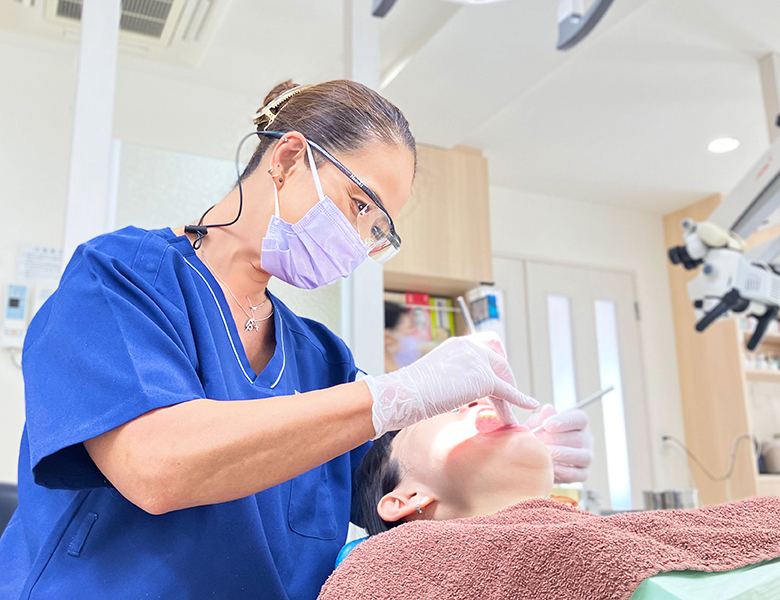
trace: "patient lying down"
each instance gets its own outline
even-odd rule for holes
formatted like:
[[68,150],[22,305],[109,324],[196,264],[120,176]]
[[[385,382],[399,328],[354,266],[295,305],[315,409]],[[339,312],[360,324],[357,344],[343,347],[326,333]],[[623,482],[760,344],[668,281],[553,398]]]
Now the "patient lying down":
[[320,595],[321,600],[362,598],[511,599],[573,599],[628,598],[643,580],[659,572],[680,570],[727,571],[780,556],[780,498],[760,498],[692,511],[660,511],[599,517],[549,499],[554,477],[549,449],[523,426],[491,428],[495,414],[485,400],[425,421],[378,439],[360,466],[362,520],[372,537],[359,545],[329,578]]

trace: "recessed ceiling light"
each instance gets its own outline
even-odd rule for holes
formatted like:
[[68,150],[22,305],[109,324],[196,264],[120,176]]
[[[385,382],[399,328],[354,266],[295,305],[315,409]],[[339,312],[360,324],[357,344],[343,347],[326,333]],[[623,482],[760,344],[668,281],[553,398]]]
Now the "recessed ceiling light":
[[739,140],[729,137],[724,137],[722,138],[718,138],[710,142],[708,146],[708,150],[713,153],[726,153],[735,150],[740,144]]

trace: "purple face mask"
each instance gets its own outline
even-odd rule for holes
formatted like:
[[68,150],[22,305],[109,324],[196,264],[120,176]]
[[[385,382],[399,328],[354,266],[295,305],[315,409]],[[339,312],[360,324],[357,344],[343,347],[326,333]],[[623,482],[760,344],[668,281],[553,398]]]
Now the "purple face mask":
[[285,282],[302,289],[312,289],[333,283],[341,277],[347,277],[367,258],[367,249],[356,230],[333,202],[323,194],[319,177],[310,146],[307,143],[307,153],[319,199],[318,203],[308,211],[304,217],[294,224],[283,221],[279,215],[278,190],[274,184],[275,198],[275,215],[271,217],[267,232],[262,242],[261,265],[265,271]]

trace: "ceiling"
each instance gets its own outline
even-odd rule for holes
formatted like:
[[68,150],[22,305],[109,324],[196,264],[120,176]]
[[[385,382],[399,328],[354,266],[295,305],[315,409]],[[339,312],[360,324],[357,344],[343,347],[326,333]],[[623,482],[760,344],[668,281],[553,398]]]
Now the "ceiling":
[[[461,143],[482,148],[489,159],[491,183],[528,191],[665,213],[715,192],[728,192],[768,146],[757,59],[770,51],[780,52],[780,3],[775,0],[618,0],[590,37],[569,52],[555,51],[557,0],[513,0],[485,5],[463,6],[440,0],[397,0],[397,5],[381,23],[383,93],[405,111],[420,142],[446,147]],[[343,77],[343,0],[230,0],[203,63],[197,69],[158,63],[124,54],[119,68],[149,72],[166,77],[250,96],[260,102],[272,85],[291,77],[302,83]],[[718,136],[734,136],[742,142],[737,151],[719,156],[707,152],[707,143]]]
[[[446,22],[383,92],[405,110],[421,140],[446,147],[459,142],[483,148],[490,161],[491,183],[534,192],[666,212],[715,192],[728,192],[769,145],[765,124],[757,59],[770,51],[780,52],[780,3],[768,0],[743,0],[737,4],[726,0],[621,0],[589,38],[566,54],[556,51],[555,4],[553,0],[516,1],[464,8]],[[713,155],[706,148],[711,139],[726,135],[738,138],[742,145],[731,154]]]

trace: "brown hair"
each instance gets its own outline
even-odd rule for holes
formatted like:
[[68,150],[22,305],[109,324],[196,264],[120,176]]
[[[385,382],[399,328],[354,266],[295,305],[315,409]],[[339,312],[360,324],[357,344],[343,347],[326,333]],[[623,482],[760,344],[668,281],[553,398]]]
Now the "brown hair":
[[[267,112],[255,120],[258,132],[264,130],[285,132],[297,131],[330,152],[349,154],[360,150],[373,141],[380,141],[393,145],[410,149],[417,161],[416,143],[406,119],[397,107],[366,86],[350,80],[335,80],[303,88],[289,97],[270,111],[273,116],[269,117]],[[242,176],[242,180],[254,172],[265,153],[277,140],[259,136],[260,141]],[[276,86],[265,98],[264,108],[282,95],[298,86],[291,79]],[[315,160],[319,166],[324,159],[315,152]]]

